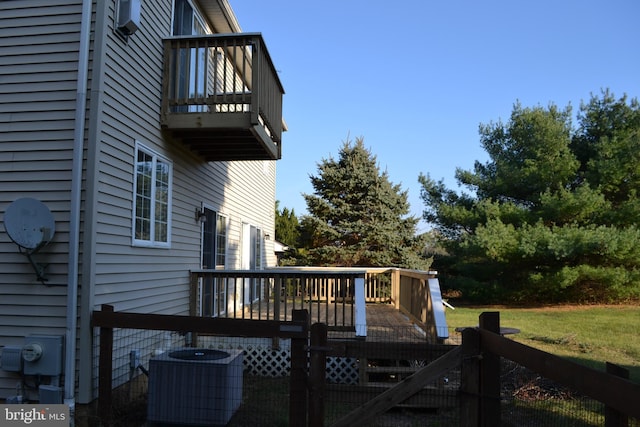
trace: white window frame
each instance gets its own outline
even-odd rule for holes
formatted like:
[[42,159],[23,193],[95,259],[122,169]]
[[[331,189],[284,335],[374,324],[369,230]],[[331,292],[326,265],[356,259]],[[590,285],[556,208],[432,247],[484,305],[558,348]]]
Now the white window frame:
[[[215,261],[216,259],[215,268],[218,269],[226,269],[227,264],[228,260],[229,230],[229,218],[227,215],[216,212],[216,225],[215,236],[216,240],[215,253]],[[218,238],[223,235],[218,233],[218,224],[224,224],[224,246],[222,250],[224,258],[224,264],[218,264],[218,256],[220,252],[218,244]]]
[[[133,198],[132,221],[132,246],[148,247],[170,248],[171,244],[172,204],[172,184],[173,164],[169,159],[136,140],[135,144],[133,168]],[[140,152],[150,156],[152,164],[151,171],[151,196],[149,218],[144,218],[150,221],[149,239],[142,239],[136,236],[137,227],[138,209],[137,199],[138,199],[137,187],[139,177],[138,172],[138,156]],[[156,167],[158,162],[162,162],[168,166],[167,198],[166,241],[157,241],[155,235],[155,229],[157,224],[156,205],[156,199],[157,193],[156,188]]]
[[[254,270],[264,270],[264,261],[262,251],[264,243],[263,229],[250,223],[243,222],[242,227],[242,241],[241,245],[242,249],[242,269],[251,269],[251,264],[255,264]],[[265,285],[264,279],[251,278],[244,280],[243,295],[243,304],[250,304],[258,300]],[[255,240],[252,239],[252,230],[255,230]],[[252,248],[255,256],[251,257]]]
[[[214,233],[216,242],[215,245],[215,252],[214,256],[216,269],[226,269],[228,260],[229,230],[229,217],[216,211],[216,229]],[[229,298],[229,279],[219,279],[214,290],[214,307],[212,307],[212,312],[214,317],[226,315],[230,301]],[[223,235],[218,234],[218,224],[224,224],[224,244],[222,248],[224,252],[224,264],[218,264],[219,249],[218,238]]]

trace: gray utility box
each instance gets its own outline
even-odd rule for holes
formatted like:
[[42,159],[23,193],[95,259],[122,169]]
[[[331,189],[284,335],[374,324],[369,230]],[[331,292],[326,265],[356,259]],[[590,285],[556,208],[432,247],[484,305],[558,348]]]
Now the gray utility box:
[[22,356],[21,358],[22,349],[21,347],[11,346],[6,346],[2,349],[2,353],[0,359],[0,368],[5,371],[10,372],[22,372]]
[[23,367],[23,374],[28,375],[57,376],[62,375],[63,355],[63,336],[31,335],[25,338],[24,345],[22,349]]
[[60,386],[46,385],[39,385],[39,404],[63,404],[63,390]]

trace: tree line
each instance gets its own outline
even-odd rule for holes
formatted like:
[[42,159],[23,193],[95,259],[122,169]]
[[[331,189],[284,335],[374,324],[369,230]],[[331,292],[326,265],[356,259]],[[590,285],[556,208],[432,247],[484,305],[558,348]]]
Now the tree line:
[[[352,265],[391,266],[425,269],[432,265],[438,270],[444,290],[477,302],[620,302],[640,299],[640,109],[637,99],[619,98],[607,90],[581,104],[574,118],[571,106],[560,108],[555,105],[526,107],[516,102],[508,120],[479,125],[480,144],[488,155],[488,162],[476,161],[472,170],[456,169],[455,178],[462,190],[455,191],[446,187],[443,180],[435,181],[428,173],[419,175],[424,210],[423,219],[433,226],[430,232],[417,236],[416,229],[419,219],[408,215],[407,193],[389,180],[387,172],[381,172],[374,155],[365,148],[362,138],[343,144],[337,159],[329,158],[318,164],[318,174],[309,176],[315,193],[304,195],[308,212],[288,231],[286,244],[298,248],[289,261],[309,265]],[[290,224],[297,220],[293,211],[275,209],[277,220]],[[277,239],[282,235],[284,228],[277,226]]]

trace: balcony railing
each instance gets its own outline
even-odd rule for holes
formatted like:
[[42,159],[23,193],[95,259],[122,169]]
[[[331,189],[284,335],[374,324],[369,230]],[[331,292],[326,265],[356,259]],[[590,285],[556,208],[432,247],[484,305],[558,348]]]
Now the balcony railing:
[[281,137],[283,129],[282,102],[284,91],[261,35],[254,33],[171,37],[164,40],[163,95],[161,117],[162,126],[208,161],[229,160],[276,160],[281,158]]
[[196,270],[191,272],[191,291],[190,314],[194,316],[221,317],[256,320],[290,320],[293,309],[308,309],[310,321],[326,323],[331,331],[355,332],[355,336],[365,337],[367,332],[366,303],[385,303],[402,312],[425,331],[430,339],[439,340],[447,338],[448,334],[440,292],[435,273],[394,268],[374,268],[364,269],[350,268],[289,267],[261,270]]

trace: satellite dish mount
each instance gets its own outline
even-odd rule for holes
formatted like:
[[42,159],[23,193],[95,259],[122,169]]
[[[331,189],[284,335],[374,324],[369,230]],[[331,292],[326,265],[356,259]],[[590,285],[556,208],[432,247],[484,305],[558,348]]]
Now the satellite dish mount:
[[47,265],[38,264],[32,256],[37,253],[52,240],[55,233],[55,221],[49,209],[41,202],[35,199],[29,198],[21,198],[9,205],[4,215],[4,223],[5,229],[12,241],[18,245],[19,252],[25,255],[34,269],[38,280],[43,284],[48,280],[45,276],[45,270]]

